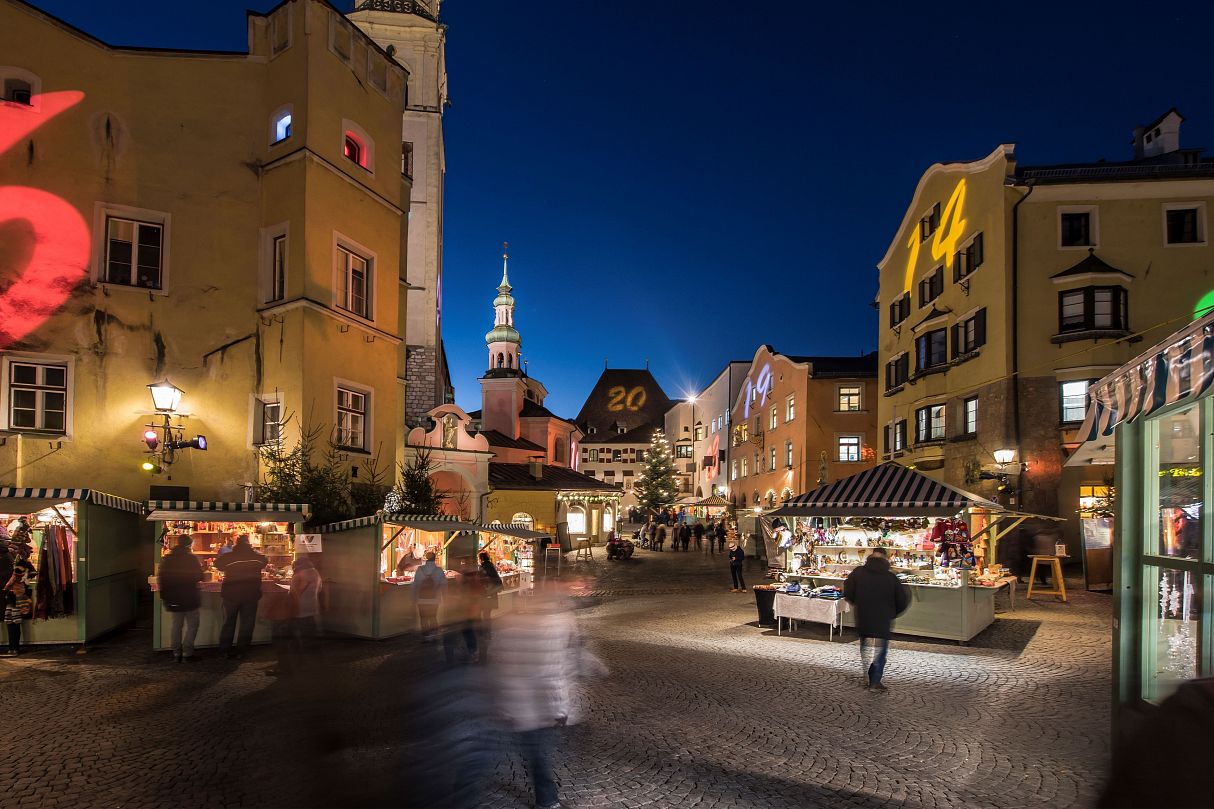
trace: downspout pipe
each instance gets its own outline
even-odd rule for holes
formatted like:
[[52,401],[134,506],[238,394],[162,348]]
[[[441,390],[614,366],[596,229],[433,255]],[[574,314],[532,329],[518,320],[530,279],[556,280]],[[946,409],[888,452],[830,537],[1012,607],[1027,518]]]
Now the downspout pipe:
[[1027,468],[1024,462],[1024,455],[1022,445],[1022,433],[1020,396],[1019,337],[1019,227],[1018,209],[1031,195],[1035,187],[1033,179],[1028,179],[1024,184],[1028,191],[1016,201],[1012,208],[1011,297],[1012,343],[1011,368],[1013,420],[1013,443],[1019,456],[1020,472],[1017,476],[1016,491],[1016,509],[1023,510],[1024,479]]

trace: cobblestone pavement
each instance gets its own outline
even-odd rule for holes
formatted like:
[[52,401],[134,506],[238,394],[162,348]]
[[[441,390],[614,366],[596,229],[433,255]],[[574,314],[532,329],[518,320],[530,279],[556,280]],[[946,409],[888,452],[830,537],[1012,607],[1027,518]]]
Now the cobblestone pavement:
[[[583,566],[598,577],[579,614],[588,636],[612,672],[585,685],[586,721],[564,731],[556,761],[564,804],[573,807],[1065,807],[1090,805],[1105,768],[1109,727],[1110,603],[1107,596],[1076,592],[1070,603],[1023,600],[968,646],[898,637],[892,645],[884,695],[860,689],[857,642],[850,632],[828,643],[825,627],[810,625],[783,637],[757,625],[753,597],[730,592],[723,558],[693,553],[641,553],[631,562]],[[150,650],[148,631],[135,629],[101,642],[82,655],[70,649],[39,650],[18,660],[0,659],[0,693],[7,745],[0,759],[0,806],[246,806],[413,805],[427,782],[459,775],[459,743],[436,736],[452,712],[482,710],[470,697],[483,668],[464,666],[442,672],[437,650],[408,639],[379,643],[340,640],[327,644],[316,677],[287,680],[267,676],[274,653],[261,648],[239,665],[211,657],[194,665],[174,665]],[[496,755],[490,795],[476,805],[495,808],[531,805],[522,764],[505,744]]]

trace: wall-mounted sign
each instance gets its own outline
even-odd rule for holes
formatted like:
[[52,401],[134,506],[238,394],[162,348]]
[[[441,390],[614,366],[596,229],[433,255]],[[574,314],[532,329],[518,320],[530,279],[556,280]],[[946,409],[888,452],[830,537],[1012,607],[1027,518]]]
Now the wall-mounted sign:
[[295,538],[295,553],[322,553],[322,534],[297,534]]

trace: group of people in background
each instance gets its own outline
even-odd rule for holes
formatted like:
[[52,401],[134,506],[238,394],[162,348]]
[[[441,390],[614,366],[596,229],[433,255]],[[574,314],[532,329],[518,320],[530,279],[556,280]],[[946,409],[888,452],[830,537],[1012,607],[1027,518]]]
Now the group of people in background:
[[710,553],[724,552],[727,533],[724,519],[718,520],[709,517],[707,523],[697,520],[671,520],[663,513],[645,523],[640,530],[639,536],[642,546],[659,552],[664,551],[667,540],[671,542],[671,551],[689,551],[693,543],[697,551],[705,550]]

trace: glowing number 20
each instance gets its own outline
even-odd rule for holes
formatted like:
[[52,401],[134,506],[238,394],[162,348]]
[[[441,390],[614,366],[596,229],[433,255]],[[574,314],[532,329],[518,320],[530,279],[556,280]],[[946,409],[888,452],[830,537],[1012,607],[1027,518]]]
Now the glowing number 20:
[[647,400],[647,393],[643,387],[638,386],[628,390],[621,386],[615,386],[608,390],[609,401],[608,406],[608,411],[617,412],[624,410],[635,412],[643,408]]

